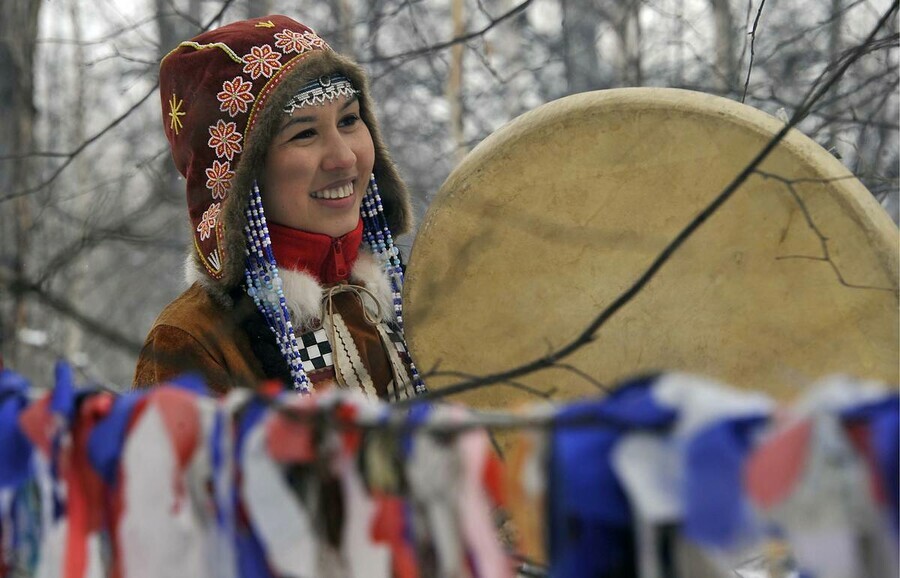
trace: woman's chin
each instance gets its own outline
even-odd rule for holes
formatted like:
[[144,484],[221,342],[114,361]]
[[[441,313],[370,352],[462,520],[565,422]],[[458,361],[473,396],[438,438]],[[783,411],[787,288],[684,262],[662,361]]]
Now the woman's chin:
[[335,219],[324,218],[317,221],[314,226],[303,228],[309,232],[327,235],[335,238],[340,237],[356,229],[360,218],[357,210],[354,215],[348,215],[343,218]]

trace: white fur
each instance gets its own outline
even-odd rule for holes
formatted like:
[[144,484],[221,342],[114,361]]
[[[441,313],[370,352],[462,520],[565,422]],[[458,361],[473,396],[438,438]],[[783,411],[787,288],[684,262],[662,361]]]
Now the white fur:
[[[381,321],[394,319],[393,298],[390,283],[382,266],[371,252],[361,248],[356,261],[351,271],[350,280],[367,288],[376,298],[381,308]],[[369,312],[373,315],[377,314],[376,308],[368,299],[364,299],[364,304]]]
[[[308,328],[321,319],[322,313],[322,297],[324,289],[315,278],[305,271],[279,268],[279,273],[282,279],[283,290],[288,307],[292,314],[294,325],[298,328]],[[395,319],[391,286],[383,267],[373,253],[362,247],[350,273],[350,281],[365,287],[373,294],[379,304],[377,305],[363,292],[363,304],[372,316],[377,316],[379,305],[381,312],[380,321]],[[199,268],[192,250],[187,255],[184,265],[185,282],[189,286],[198,281],[206,286],[210,280]]]
[[279,273],[282,279],[283,292],[289,309],[292,315],[295,328],[306,328],[311,326],[321,319],[322,311],[322,301],[323,287],[311,275],[304,271],[292,270],[279,268]]
[[184,264],[184,279],[187,287],[192,286],[195,282],[202,281],[205,276],[204,272],[199,270],[195,255],[195,251],[192,247],[186,254]]

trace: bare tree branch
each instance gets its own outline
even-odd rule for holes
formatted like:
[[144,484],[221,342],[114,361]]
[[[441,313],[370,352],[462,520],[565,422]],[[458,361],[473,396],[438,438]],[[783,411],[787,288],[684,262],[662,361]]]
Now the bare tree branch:
[[[553,395],[558,390],[554,387],[547,391],[543,391],[514,380],[506,380],[498,383],[498,385],[505,385],[516,388],[529,394],[544,399],[552,399]],[[475,379],[474,375],[458,371],[434,371],[421,376],[425,379],[444,376],[461,378],[466,379]]]
[[[828,238],[816,224],[806,204],[800,196],[795,187],[797,183],[821,183],[832,182],[843,179],[787,179],[779,175],[759,170],[755,172],[764,178],[776,180],[785,186],[799,207],[808,226],[818,238],[822,252],[822,256],[788,255],[776,257],[777,260],[802,259],[827,262],[834,272],[841,284],[850,288],[884,291],[892,293],[896,293],[895,289],[888,287],[881,287],[851,283],[847,281],[832,258],[828,243]],[[849,176],[845,179],[850,179],[855,177]]]
[[21,197],[33,194],[43,189],[55,181],[60,175],[75,159],[80,154],[88,147],[127,118],[155,93],[156,93],[158,82],[142,97],[123,113],[117,117],[102,129],[93,135],[89,137],[72,151],[65,155],[65,161],[52,172],[50,176],[40,183],[32,187],[10,193],[0,197],[0,203]]
[[765,5],[765,0],[762,0],[757,11],[752,28],[749,34],[751,38],[750,45],[750,56],[747,73],[742,95],[740,102],[744,103],[746,98],[753,66],[755,51],[755,46],[756,34],[761,17],[763,9]]
[[531,4],[533,0],[524,0],[522,2],[490,22],[479,30],[455,37],[449,40],[428,46],[408,51],[361,61],[362,64],[371,64],[385,61],[400,60],[404,61],[415,58],[428,55],[482,36],[506,20],[514,17],[523,12]]
[[50,37],[37,39],[37,44],[49,44],[58,45],[81,46],[86,47],[104,44],[120,36],[138,29],[148,24],[151,24],[161,15],[155,14],[146,18],[139,20],[131,25],[118,28],[106,35],[90,40],[76,40],[64,38],[58,38]]
[[59,296],[51,293],[34,283],[14,275],[10,275],[4,267],[0,272],[0,281],[13,295],[32,295],[42,303],[65,317],[75,321],[92,334],[103,339],[115,347],[136,355],[141,351],[141,344],[130,337],[90,317],[78,310],[75,306]]

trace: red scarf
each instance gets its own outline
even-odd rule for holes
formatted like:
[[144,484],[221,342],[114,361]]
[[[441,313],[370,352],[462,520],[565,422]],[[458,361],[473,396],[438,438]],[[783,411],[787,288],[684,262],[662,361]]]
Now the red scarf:
[[347,280],[357,257],[362,238],[363,224],[361,218],[356,228],[343,236],[335,238],[328,235],[303,231],[269,222],[268,227],[274,255],[279,267],[294,270],[303,270],[313,275],[322,283],[329,284]]

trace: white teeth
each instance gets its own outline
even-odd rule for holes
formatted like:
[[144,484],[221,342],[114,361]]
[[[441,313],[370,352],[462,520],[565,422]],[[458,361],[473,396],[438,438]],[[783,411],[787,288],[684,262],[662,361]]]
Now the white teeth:
[[320,191],[312,193],[311,196],[315,198],[326,199],[339,199],[349,197],[353,192],[353,183],[349,183],[339,187]]

